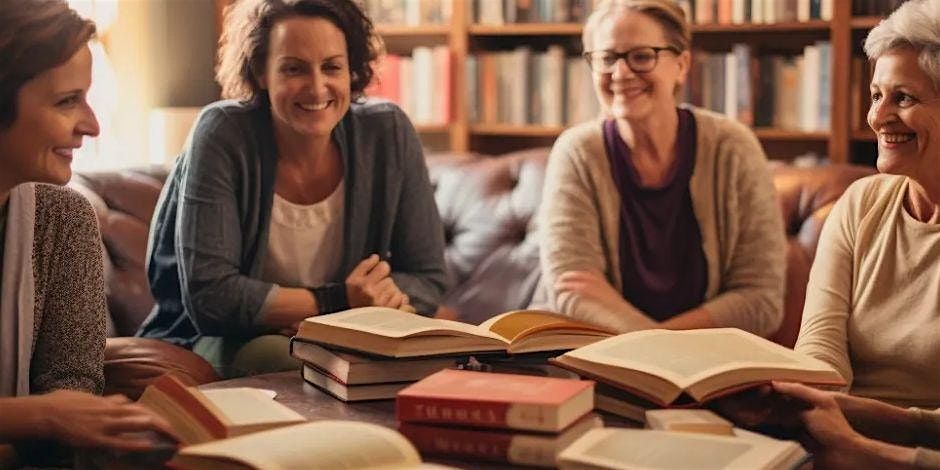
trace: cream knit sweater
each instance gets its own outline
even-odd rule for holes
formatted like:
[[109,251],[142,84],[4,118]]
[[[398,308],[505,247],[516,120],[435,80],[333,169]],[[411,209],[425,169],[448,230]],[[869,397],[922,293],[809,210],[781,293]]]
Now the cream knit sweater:
[[850,393],[906,406],[940,408],[940,339],[940,224],[923,223],[913,218],[902,206],[910,180],[901,176],[876,175],[855,182],[835,205],[823,228],[808,285],[801,329],[795,350],[832,364],[850,384]]
[[[783,226],[765,156],[754,134],[741,124],[709,111],[693,109],[697,131],[695,164],[690,183],[693,210],[699,226],[708,270],[704,306],[715,324],[722,327],[736,327],[764,336],[774,333],[782,320],[782,297],[785,267],[785,240]],[[549,160],[539,220],[542,278],[537,301],[574,318],[622,332],[655,327],[655,322],[626,301],[619,305],[603,305],[572,293],[556,293],[552,287],[559,275],[570,270],[591,270],[603,273],[616,291],[622,291],[619,251],[620,196],[611,176],[602,133],[602,121],[596,120],[568,129],[555,143]]]

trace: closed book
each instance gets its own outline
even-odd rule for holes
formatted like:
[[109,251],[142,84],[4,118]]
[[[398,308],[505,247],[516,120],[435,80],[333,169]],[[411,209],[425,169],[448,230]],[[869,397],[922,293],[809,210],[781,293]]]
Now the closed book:
[[247,434],[283,426],[304,422],[305,418],[284,405],[275,401],[270,393],[264,390],[252,388],[238,388],[202,390],[186,386],[173,376],[168,374],[158,379],[146,388],[138,402],[168,421],[184,445],[195,444]]
[[454,370],[444,370],[428,377],[399,392],[396,401],[396,415],[399,421],[435,424],[452,424],[475,427],[515,429],[548,432],[557,432],[565,428],[593,409],[594,382],[522,375],[490,373]]
[[375,384],[351,385],[345,384],[329,374],[308,364],[304,364],[302,372],[305,381],[314,386],[345,402],[394,399],[398,392],[414,382],[383,383]]
[[655,409],[646,411],[646,423],[648,428],[655,430],[712,434],[719,435],[734,436],[734,427],[732,423],[709,410],[703,409]]
[[463,460],[501,462],[517,465],[548,467],[555,467],[558,454],[571,443],[589,430],[603,426],[602,420],[596,414],[588,414],[558,434],[548,433],[530,433],[496,430],[450,427],[411,423],[402,423],[398,430],[413,443],[422,455],[430,455]]
[[549,362],[576,372],[585,377],[603,382],[646,399],[663,407],[700,403],[775,380],[791,381],[822,385],[844,386],[845,382],[839,373],[829,365],[817,359],[809,357],[755,335],[736,328],[714,328],[683,331],[659,330],[646,330],[622,334],[563,354]]
[[441,357],[405,360],[401,359],[396,360],[327,349],[312,343],[302,341],[292,338],[290,345],[290,353],[294,357],[328,373],[346,385],[354,385],[399,382],[417,381],[433,373],[456,365],[458,358],[450,357]]

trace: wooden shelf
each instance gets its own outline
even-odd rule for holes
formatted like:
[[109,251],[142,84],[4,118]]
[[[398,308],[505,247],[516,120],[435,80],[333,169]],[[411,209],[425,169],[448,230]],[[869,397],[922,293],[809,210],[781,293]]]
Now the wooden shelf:
[[445,124],[423,124],[415,123],[414,126],[417,132],[422,133],[445,133],[449,131],[449,125]]
[[868,29],[872,28],[878,24],[884,18],[880,16],[866,16],[862,17],[854,17],[850,19],[850,25],[852,29]]
[[753,128],[754,132],[759,139],[786,141],[828,141],[830,134],[829,132],[818,131],[812,132],[798,130],[769,128]]
[[386,25],[376,25],[376,31],[379,35],[387,37],[416,37],[439,36],[445,36],[449,34],[451,30],[451,25],[430,25],[408,26]]
[[470,126],[470,133],[474,135],[503,136],[530,137],[556,137],[566,128],[562,126],[519,125],[504,124],[475,124]]
[[828,31],[830,27],[830,22],[822,20],[813,20],[802,22],[764,23],[724,24],[696,24],[692,25],[692,33],[732,33],[755,32],[765,33],[772,32],[811,31]]
[[469,26],[469,33],[473,36],[522,36],[529,35],[560,36],[572,35],[576,36],[581,34],[583,25],[579,23],[515,23],[513,24],[494,25],[484,24],[473,24]]
[[871,129],[866,128],[862,129],[857,129],[852,131],[851,138],[856,141],[861,141],[876,142],[877,140],[875,133]]

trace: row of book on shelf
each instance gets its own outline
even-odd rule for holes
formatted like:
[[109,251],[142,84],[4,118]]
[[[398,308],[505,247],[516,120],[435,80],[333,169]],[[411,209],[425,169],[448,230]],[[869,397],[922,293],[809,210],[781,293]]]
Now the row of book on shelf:
[[450,24],[453,13],[453,0],[359,0],[360,4],[373,23],[379,25],[397,25],[414,26]]
[[[834,386],[845,385],[840,375],[828,365],[748,333],[731,328],[687,331],[648,330],[620,335],[546,311],[505,312],[479,325],[423,317],[387,308],[369,307],[305,319],[291,342],[291,354],[303,362],[303,377],[308,383],[344,401],[394,399],[397,431],[365,423],[326,420],[312,423],[274,399],[270,391],[247,388],[202,390],[186,387],[168,375],[146,389],[139,402],[165,417],[175,427],[184,444],[171,463],[174,468],[202,468],[210,462],[234,462],[246,468],[342,467],[357,459],[390,459],[369,464],[419,466],[422,456],[496,461],[539,466],[626,468],[701,465],[717,468],[790,468],[807,457],[798,443],[773,439],[734,428],[728,421],[698,407],[714,399],[775,379]],[[595,409],[645,423],[651,430],[605,428]],[[500,373],[459,370],[456,365],[482,364],[529,365],[522,373]],[[377,393],[355,397],[351,390],[365,385]],[[678,445],[700,450],[687,455],[668,452]]]
[[684,10],[689,21],[695,24],[731,24],[762,23],[766,24],[792,22],[802,22],[814,20],[831,20],[833,15],[834,0],[679,0],[679,4]]
[[583,23],[600,0],[473,0],[471,15],[475,23],[489,25],[498,25],[510,23]]
[[769,54],[755,57],[747,44],[734,44],[730,53],[710,53],[696,50],[692,55],[693,62],[688,85],[684,90],[683,100],[719,112],[752,126],[807,131],[826,131],[830,129],[831,93],[831,47],[829,41],[818,41],[805,47],[801,55],[783,55]]

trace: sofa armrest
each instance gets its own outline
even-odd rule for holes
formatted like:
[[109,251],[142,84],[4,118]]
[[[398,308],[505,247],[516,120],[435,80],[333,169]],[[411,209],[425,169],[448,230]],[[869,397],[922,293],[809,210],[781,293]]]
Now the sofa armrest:
[[105,394],[122,394],[136,401],[149,384],[164,374],[171,373],[188,385],[199,385],[220,380],[220,378],[208,362],[193,352],[178,346],[157,339],[129,337],[107,338],[104,363],[105,383]]

